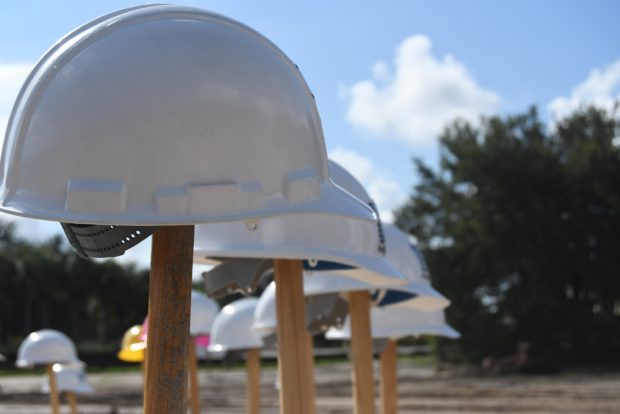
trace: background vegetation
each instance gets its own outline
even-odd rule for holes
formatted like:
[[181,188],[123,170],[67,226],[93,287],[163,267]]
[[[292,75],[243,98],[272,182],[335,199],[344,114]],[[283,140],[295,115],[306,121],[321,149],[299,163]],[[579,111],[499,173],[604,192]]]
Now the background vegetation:
[[447,312],[449,322],[464,335],[458,345],[463,356],[470,361],[478,361],[485,356],[507,355],[514,352],[519,342],[528,342],[537,356],[560,362],[608,361],[620,357],[620,142],[619,125],[616,116],[591,107],[574,113],[551,129],[540,120],[535,109],[519,115],[485,119],[479,127],[458,121],[449,126],[440,138],[440,164],[435,170],[419,160],[414,160],[415,168],[421,179],[414,189],[408,202],[397,212],[397,224],[418,238],[428,262],[434,285],[453,301]]

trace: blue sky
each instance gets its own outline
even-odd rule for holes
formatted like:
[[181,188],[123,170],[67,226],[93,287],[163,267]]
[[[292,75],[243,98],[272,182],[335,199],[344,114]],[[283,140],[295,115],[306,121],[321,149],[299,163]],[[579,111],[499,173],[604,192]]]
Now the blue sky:
[[[182,2],[229,16],[258,30],[273,41],[298,64],[317,99],[329,152],[363,181],[389,220],[389,210],[404,200],[415,180],[410,160],[412,156],[422,157],[432,163],[436,158],[436,138],[443,124],[456,115],[475,121],[480,114],[521,112],[532,104],[538,105],[542,116],[548,121],[580,104],[593,102],[606,107],[620,95],[620,2],[612,1],[431,1],[322,1],[304,2],[219,0]],[[126,1],[85,2],[69,1],[21,1],[4,4],[0,13],[0,132],[4,131],[4,123],[20,84],[28,69],[54,41],[77,26],[101,15],[137,3]],[[45,237],[60,227],[20,220],[23,230],[36,238]],[[146,253],[141,249],[130,260]],[[4,214],[0,219],[12,219]]]

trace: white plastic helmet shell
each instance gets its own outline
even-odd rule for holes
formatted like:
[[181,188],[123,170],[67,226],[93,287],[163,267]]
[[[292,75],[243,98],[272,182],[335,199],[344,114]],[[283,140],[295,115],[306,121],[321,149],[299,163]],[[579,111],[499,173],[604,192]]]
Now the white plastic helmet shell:
[[376,290],[379,286],[333,272],[327,271],[304,271],[304,296],[310,296],[334,293],[345,293],[353,291],[358,291],[365,290],[372,291]]
[[423,310],[438,310],[449,306],[449,300],[431,286],[428,276],[428,270],[423,258],[419,253],[407,235],[392,224],[383,224],[384,229],[387,259],[407,278],[408,283],[397,286],[390,286],[368,283],[361,280],[343,276],[331,272],[319,271],[306,271],[304,277],[304,294],[308,296],[331,293],[342,293],[363,290],[373,291],[373,302],[378,306],[397,305]]
[[18,350],[16,366],[22,368],[53,363],[82,363],[78,358],[74,343],[64,334],[55,330],[47,329],[34,332],[28,335],[28,337],[22,341]]
[[255,31],[231,19],[195,8],[167,5],[150,5],[126,9],[100,18],[77,29],[56,43],[37,63],[19,93],[8,123],[0,167],[0,210],[13,214],[68,223],[131,225],[169,225],[250,219],[274,215],[312,212],[329,213],[373,220],[373,211],[329,181],[326,152],[321,123],[313,96],[298,69],[273,43]]
[[[277,330],[276,301],[276,286],[275,282],[271,282],[263,292],[259,298],[254,315],[254,322],[251,328],[255,331],[263,338],[273,335]],[[320,279],[328,284],[330,281],[334,281],[336,288],[327,290],[322,293],[339,293],[338,286],[366,286],[365,283],[343,276],[327,272],[314,272],[318,275],[326,275]],[[304,296],[310,296],[317,294],[321,294],[321,292],[311,293],[318,284],[309,283],[307,276],[304,276]],[[363,290],[363,288],[356,290]]]
[[[212,257],[272,258],[297,259],[307,260],[306,267],[312,268],[318,264],[317,270],[329,269],[366,282],[385,285],[398,285],[404,283],[403,276],[385,258],[381,226],[378,221],[370,221],[319,214],[303,214],[303,215],[271,217],[249,222],[241,221],[226,223],[213,223],[197,226],[194,249],[194,261],[200,263],[213,263]],[[367,204],[372,201],[361,185],[352,175],[330,160],[330,173],[335,183]]]
[[371,292],[373,305],[382,307],[387,305],[410,307],[414,309],[425,310],[430,310],[443,309],[449,305],[449,301],[440,293],[433,288],[428,284],[417,282],[411,282],[405,285],[392,287],[386,289],[382,286],[373,285],[348,277],[329,272],[304,272],[304,296],[311,296],[332,293],[344,293],[365,290]]
[[[384,231],[386,242],[386,255],[392,264],[408,279],[409,283],[394,289],[385,290],[379,293],[378,304],[384,306],[398,303],[402,306],[428,311],[445,309],[450,304],[449,300],[431,286],[428,268],[424,259],[411,237],[392,224],[384,224]],[[409,293],[415,296],[402,295],[403,293]]]
[[243,350],[262,348],[263,344],[260,335],[251,328],[254,321],[255,310],[258,303],[258,299],[253,297],[249,297],[238,300],[227,305],[222,309],[215,319],[213,326],[209,351],[220,352],[220,351]]
[[[371,315],[372,337],[376,339],[383,338],[397,339],[408,336],[429,335],[433,335],[442,336],[450,338],[459,338],[461,334],[445,323],[445,316],[443,310],[433,311],[422,311],[411,308],[407,308],[391,306],[387,306],[379,308],[375,307],[371,309]],[[334,340],[349,340],[351,335],[350,330],[350,319],[348,316],[344,324],[341,328],[331,328],[326,334],[326,338]]]
[[190,331],[190,335],[195,336],[203,334],[210,334],[214,320],[219,311],[219,307],[216,302],[209,298],[204,294],[198,291],[192,290],[191,295]]
[[[86,374],[83,367],[78,365],[53,364],[53,371],[56,376],[58,392],[72,392],[78,394],[89,394],[94,392],[94,388],[87,382]],[[44,393],[49,393],[49,379],[46,375],[42,388]]]
[[276,292],[276,287],[275,282],[271,282],[265,289],[259,298],[255,308],[254,317],[252,328],[260,337],[266,337],[276,332],[277,327],[276,304],[276,300],[275,296]]

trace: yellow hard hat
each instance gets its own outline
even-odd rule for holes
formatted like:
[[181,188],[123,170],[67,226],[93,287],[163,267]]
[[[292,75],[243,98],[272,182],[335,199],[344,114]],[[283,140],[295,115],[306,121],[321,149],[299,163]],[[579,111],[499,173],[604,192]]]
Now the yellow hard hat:
[[128,362],[140,362],[144,361],[145,355],[146,343],[141,339],[142,327],[141,325],[135,325],[128,329],[123,336],[121,348],[117,355],[120,360]]

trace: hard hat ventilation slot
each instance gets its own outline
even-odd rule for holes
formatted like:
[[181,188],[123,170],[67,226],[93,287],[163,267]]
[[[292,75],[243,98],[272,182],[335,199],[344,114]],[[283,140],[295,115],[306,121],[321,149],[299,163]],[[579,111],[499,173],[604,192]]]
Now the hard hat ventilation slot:
[[156,231],[159,227],[144,227],[128,226],[106,225],[90,225],[66,223],[60,223],[72,246],[81,257],[90,257],[103,258],[120,256],[127,250],[136,245],[148,237]]

